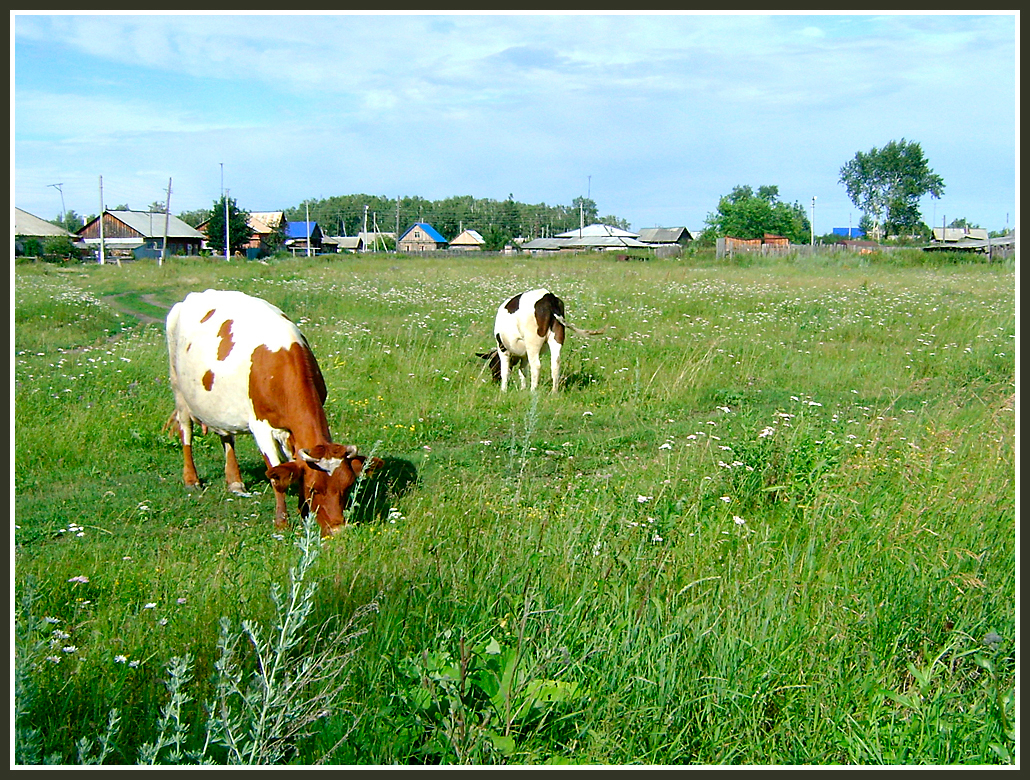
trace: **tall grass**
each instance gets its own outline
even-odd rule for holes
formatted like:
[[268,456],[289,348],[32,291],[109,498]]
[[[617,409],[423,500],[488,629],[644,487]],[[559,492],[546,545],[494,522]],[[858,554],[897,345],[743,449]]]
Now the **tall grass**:
[[[267,594],[290,574],[296,534],[275,534],[261,457],[243,441],[239,447],[249,498],[224,491],[217,437],[203,437],[195,449],[207,489],[190,495],[181,486],[181,454],[161,429],[171,407],[162,326],[130,317],[132,300],[170,304],[192,289],[234,288],[268,299],[301,323],[331,388],[327,411],[335,438],[383,456],[388,468],[363,491],[359,523],[323,545],[307,574],[319,587],[310,602],[310,625],[378,604],[326,715],[283,754],[257,758],[298,763],[979,764],[1015,762],[1015,293],[1012,266],[834,257],[803,259],[618,263],[606,257],[441,259],[374,256],[250,263],[203,261],[66,269],[26,265],[15,269],[15,587],[34,587],[32,616],[19,611],[20,663],[36,694],[18,704],[19,734],[32,735],[36,755],[75,761],[82,736],[108,761],[133,762],[160,736],[169,660],[190,656],[193,698],[182,703],[181,722],[201,723],[217,690],[220,622],[266,624],[278,613]],[[541,285],[559,293],[573,322],[605,333],[566,343],[560,394],[499,393],[476,354],[490,345],[493,312],[503,296]],[[113,708],[121,717],[116,733],[107,729]]]

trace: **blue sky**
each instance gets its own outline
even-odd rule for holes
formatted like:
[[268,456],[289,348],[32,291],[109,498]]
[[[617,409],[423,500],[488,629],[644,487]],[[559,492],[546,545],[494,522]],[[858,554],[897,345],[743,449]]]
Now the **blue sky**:
[[223,184],[244,210],[263,211],[297,206],[305,199],[359,193],[439,199],[460,195],[558,205],[589,194],[601,213],[628,219],[633,228],[683,225],[699,231],[721,197],[738,185],[776,185],[782,200],[815,207],[816,234],[857,223],[861,216],[839,183],[840,168],[857,154],[902,138],[919,143],[930,166],[945,182],[944,197],[921,202],[926,223],[961,217],[993,231],[1015,226],[1018,206],[1018,13],[755,15],[584,13],[267,14],[225,15],[145,13],[43,14],[11,13],[11,195],[14,205],[49,220],[60,215],[61,203],[83,216],[98,212],[102,176],[105,203],[143,209],[164,199],[170,177],[172,213],[211,207]]

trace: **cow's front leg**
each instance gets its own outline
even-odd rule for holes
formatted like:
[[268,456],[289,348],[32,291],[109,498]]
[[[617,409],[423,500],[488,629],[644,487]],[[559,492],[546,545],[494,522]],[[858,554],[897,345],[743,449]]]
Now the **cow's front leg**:
[[176,419],[179,425],[183,456],[183,481],[187,490],[193,490],[199,487],[200,481],[196,469],[192,451],[192,420],[188,415],[184,424],[180,416],[176,415]]
[[531,378],[530,385],[530,390],[535,391],[537,390],[539,382],[541,363],[539,352],[533,352],[531,349],[528,354],[528,360],[530,368],[530,374]]
[[276,490],[274,490],[275,502],[274,527],[278,530],[283,530],[287,528],[288,524],[288,517],[286,503],[286,496],[285,491]]
[[[303,466],[294,461],[276,465],[270,465],[266,472],[274,491],[275,502],[274,526],[280,530],[287,528],[288,518],[286,504],[286,492],[289,487],[300,480]],[[268,459],[266,455],[266,464]]]
[[234,435],[230,434],[221,435],[225,457],[225,475],[227,487],[230,492],[240,495],[246,493],[234,447]]

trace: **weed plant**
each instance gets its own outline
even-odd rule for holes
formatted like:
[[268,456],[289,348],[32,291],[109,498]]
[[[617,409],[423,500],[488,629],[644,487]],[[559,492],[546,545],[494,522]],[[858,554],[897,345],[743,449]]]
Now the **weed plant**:
[[[194,761],[313,764],[914,765],[1014,764],[1015,755],[1015,283],[1012,265],[901,253],[717,260],[710,255],[621,263],[605,255],[552,258],[349,256],[259,262],[196,260],[102,266],[16,265],[14,273],[14,556],[16,760],[120,763]],[[206,488],[184,491],[180,448],[161,430],[171,410],[163,329],[154,314],[190,290],[239,289],[277,304],[305,330],[330,387],[326,410],[335,437],[384,458],[384,473],[363,485],[345,533],[311,546],[302,579],[318,587],[295,602],[273,589],[291,577],[304,527],[277,534],[262,460],[244,438],[238,448],[249,497],[226,493],[218,437],[197,437],[194,450]],[[543,285],[562,296],[572,322],[605,333],[566,341],[560,393],[500,392],[476,353],[490,347],[493,312],[503,297]],[[224,712],[259,712],[260,668],[298,676],[327,657],[345,661],[346,671],[292,700],[319,702],[313,709],[268,708],[278,720],[231,720]],[[302,610],[284,666],[273,663],[271,627],[292,610]],[[368,608],[377,605],[359,640],[345,642],[319,629]],[[262,749],[234,748],[224,729],[250,735]]]

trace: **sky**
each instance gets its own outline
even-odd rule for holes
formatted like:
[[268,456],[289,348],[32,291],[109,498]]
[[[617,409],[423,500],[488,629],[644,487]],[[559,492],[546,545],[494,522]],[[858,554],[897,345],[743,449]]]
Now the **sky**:
[[936,226],[960,218],[993,231],[1016,227],[1018,205],[1018,11],[849,14],[643,12],[436,12],[383,14],[99,12],[81,14],[11,11],[11,204],[46,219],[60,218],[63,208],[83,216],[99,213],[100,202],[141,210],[165,201],[171,179],[171,213],[210,208],[225,188],[241,209],[266,212],[298,206],[305,200],[357,194],[437,200],[459,195],[560,206],[588,196],[604,214],[628,220],[632,229],[684,226],[697,232],[735,186],[777,186],[781,201],[802,205],[819,235],[858,223],[862,215],[839,182],[841,167],[857,155],[902,139],[919,144],[931,169],[944,180],[944,197],[920,200],[923,221]]

